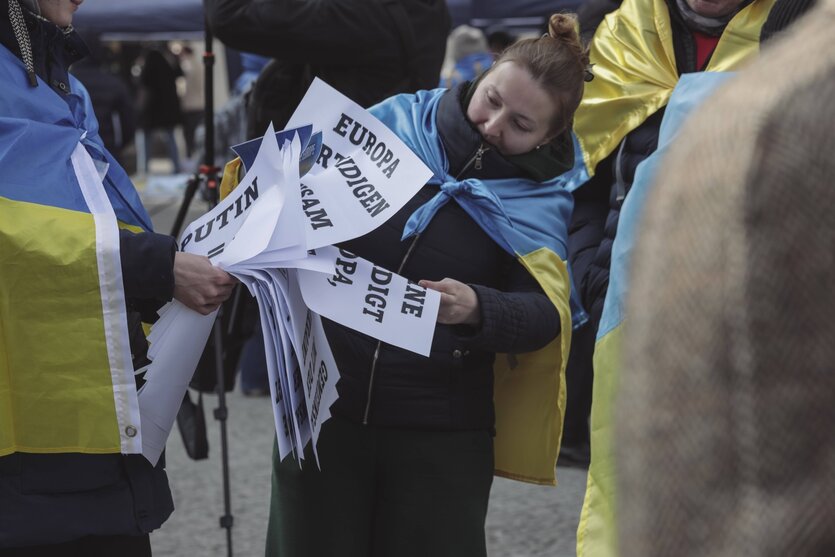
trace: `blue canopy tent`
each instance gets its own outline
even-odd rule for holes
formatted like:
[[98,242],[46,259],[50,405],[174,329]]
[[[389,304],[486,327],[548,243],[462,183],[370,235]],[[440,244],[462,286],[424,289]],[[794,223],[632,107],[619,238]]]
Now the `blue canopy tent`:
[[[86,0],[74,18],[76,26],[102,36],[107,39],[120,40],[200,39],[204,26],[203,9],[203,0]],[[509,28],[539,28],[552,12],[574,12],[583,0],[446,0],[455,26],[467,23],[478,27],[503,26]]]
[[[202,40],[204,27],[203,0],[86,0],[74,18],[74,25],[86,36],[98,35],[102,40],[137,41]],[[555,12],[573,12],[583,0],[447,0],[454,27],[466,23],[483,29],[500,28],[513,32],[538,31],[543,28],[548,15]],[[230,88],[235,78],[242,70],[238,53],[227,49],[226,62]]]
[[74,26],[89,33],[98,35],[107,40],[145,40],[149,41],[178,39],[200,40],[203,36],[204,25],[203,4],[202,0],[143,0],[139,2],[135,0],[86,0],[74,18]]
[[[187,41],[204,41],[204,7],[203,0],[101,0],[86,0],[74,17],[73,24],[84,37],[98,37],[101,41],[144,42]],[[239,52],[225,47],[222,66],[224,70],[220,78],[224,84],[222,91],[218,91],[216,104],[220,105],[226,100],[235,78],[242,72]],[[216,52],[220,45],[215,44]]]

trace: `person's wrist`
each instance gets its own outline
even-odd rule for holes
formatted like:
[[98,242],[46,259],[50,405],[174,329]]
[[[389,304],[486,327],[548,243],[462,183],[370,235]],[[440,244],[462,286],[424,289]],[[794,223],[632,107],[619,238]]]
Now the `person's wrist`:
[[481,313],[479,300],[477,292],[471,285],[466,285],[470,290],[472,297],[472,306],[463,323],[478,328],[481,323]]

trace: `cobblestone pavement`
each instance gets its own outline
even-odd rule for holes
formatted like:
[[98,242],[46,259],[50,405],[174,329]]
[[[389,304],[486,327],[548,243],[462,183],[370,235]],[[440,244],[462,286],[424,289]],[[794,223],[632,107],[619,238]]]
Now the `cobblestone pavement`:
[[[574,555],[575,533],[585,487],[585,471],[560,468],[558,472],[559,486],[555,488],[535,486],[498,478],[494,482],[487,522],[488,554],[492,557],[569,557]],[[176,427],[169,440],[166,457],[176,510],[163,527],[151,536],[155,557],[226,556],[226,532],[219,527],[219,518],[223,511],[222,472],[220,456],[220,437],[218,424],[211,416],[217,404],[217,396],[205,396],[204,403],[209,431],[210,459],[202,461],[192,461],[186,456]],[[263,556],[269,503],[272,442],[274,436],[269,398],[247,398],[231,392],[226,400],[230,410],[228,426],[233,521],[233,547],[235,555],[243,557],[259,557]]]
[[[586,472],[574,469],[558,469],[558,488],[535,486],[498,478],[494,481],[487,521],[488,553],[490,557],[570,557],[575,555],[575,534],[585,488]],[[226,555],[226,534],[219,526],[219,518],[223,513],[223,496],[219,428],[211,413],[217,404],[217,396],[205,396],[204,400],[210,447],[209,460],[192,461],[186,455],[176,426],[170,437],[166,454],[168,471],[176,509],[170,519],[150,537],[155,557],[222,557]],[[272,443],[274,435],[269,398],[246,398],[237,393],[230,393],[227,400],[230,410],[228,425],[232,503],[234,555],[241,557],[263,557],[269,504]],[[175,193],[166,192],[162,197],[142,196],[159,232],[169,232],[180,203],[180,189]],[[186,219],[187,224],[205,210],[205,203],[195,200]]]

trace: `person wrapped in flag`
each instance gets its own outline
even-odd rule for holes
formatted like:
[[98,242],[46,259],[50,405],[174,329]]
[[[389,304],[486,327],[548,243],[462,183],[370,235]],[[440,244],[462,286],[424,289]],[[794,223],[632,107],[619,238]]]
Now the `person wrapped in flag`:
[[553,485],[565,401],[564,364],[571,336],[570,281],[565,259],[572,198],[563,186],[563,176],[575,165],[570,126],[587,77],[587,59],[571,16],[553,15],[548,35],[515,43],[480,80],[458,86],[395,96],[371,108],[370,112],[398,135],[433,171],[433,178],[395,216],[367,235],[345,243],[342,248],[441,293],[442,302],[429,358],[384,344],[331,321],[324,326],[340,371],[339,398],[331,408],[332,418],[323,426],[317,449],[320,467],[299,467],[294,458],[274,459],[273,489],[267,547],[268,555],[377,555],[462,557],[486,555],[484,527],[493,473],[539,484]]
[[625,316],[622,310],[623,290],[613,286],[624,284],[625,258],[629,251],[627,231],[635,229],[640,210],[621,214],[631,194],[639,165],[657,150],[661,125],[673,92],[683,74],[698,72],[725,72],[739,69],[758,53],[760,31],[774,0],[625,0],[620,8],[606,16],[590,44],[590,59],[596,79],[588,85],[574,121],[579,160],[569,184],[575,196],[570,259],[583,305],[590,313],[589,327],[596,340],[586,351],[572,351],[572,361],[584,359],[588,374],[595,369],[591,413],[591,462],[584,505],[578,528],[577,555],[600,557],[615,554],[615,532],[614,467],[611,451],[611,403],[618,379],[620,337]]
[[42,555],[150,555],[148,532],[159,527],[174,509],[163,463],[153,468],[141,454],[141,430],[133,365],[143,360],[147,347],[140,320],[153,321],[156,310],[173,296],[194,310],[208,314],[228,296],[235,281],[204,258],[176,252],[174,238],[153,233],[150,220],[124,170],[103,146],[89,98],[81,83],[68,73],[68,67],[87,51],[70,23],[82,0],[0,0],[0,79],[4,83],[0,92],[0,502],[0,549],[21,548]]

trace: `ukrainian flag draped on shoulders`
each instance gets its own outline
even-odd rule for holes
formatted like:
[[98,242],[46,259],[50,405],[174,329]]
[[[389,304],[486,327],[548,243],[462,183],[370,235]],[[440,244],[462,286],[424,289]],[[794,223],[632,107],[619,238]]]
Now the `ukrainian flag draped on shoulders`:
[[679,76],[675,63],[669,11],[665,0],[625,0],[620,9],[606,16],[597,31],[591,44],[590,56],[595,77],[586,87],[583,99],[575,117],[576,146],[582,159],[571,179],[571,190],[580,187],[593,175],[597,164],[614,151],[625,136],[658,110],[668,105],[662,124],[658,150],[638,167],[633,184],[622,208],[612,252],[609,285],[596,341],[593,363],[595,376],[591,420],[591,460],[584,503],[577,534],[577,557],[609,557],[617,555],[616,536],[617,529],[615,479],[616,467],[612,452],[612,407],[619,379],[620,341],[625,320],[622,308],[628,288],[629,257],[656,168],[668,144],[688,113],[705,99],[726,76],[720,73],[739,69],[759,51],[759,32],[775,0],[755,0],[734,16],[722,34],[705,72]]
[[[598,28],[590,45],[590,58],[594,79],[586,84],[582,101],[575,115],[574,126],[578,159],[582,159],[579,171],[572,176],[570,190],[578,187],[594,175],[597,165],[617,148],[624,137],[662,107],[666,106],[679,78],[675,60],[669,9],[666,0],[624,0],[620,8],[606,16]],[[729,21],[704,71],[716,72],[736,70],[759,51],[759,32],[775,0],[754,0]]]
[[139,412],[129,344],[119,248],[119,226],[138,231],[151,230],[150,221],[128,177],[103,146],[87,93],[76,79],[70,78],[72,92],[63,98],[40,79],[38,88],[29,86],[23,64],[7,48],[0,46],[0,215],[0,457],[14,452],[51,453],[141,453]]
[[438,185],[438,195],[414,212],[407,223],[403,238],[422,232],[443,204],[454,199],[500,247],[518,259],[538,282],[559,313],[561,325],[560,336],[538,352],[496,357],[494,398],[496,414],[495,466],[497,475],[533,483],[556,485],[555,466],[560,443],[565,405],[565,368],[571,337],[570,281],[566,263],[567,230],[572,208],[572,198],[564,188],[561,176],[542,183],[523,178],[498,180],[456,179],[448,174],[449,167],[436,124],[437,109],[444,89],[395,96],[371,108],[370,112],[392,130],[434,173],[428,184]]

